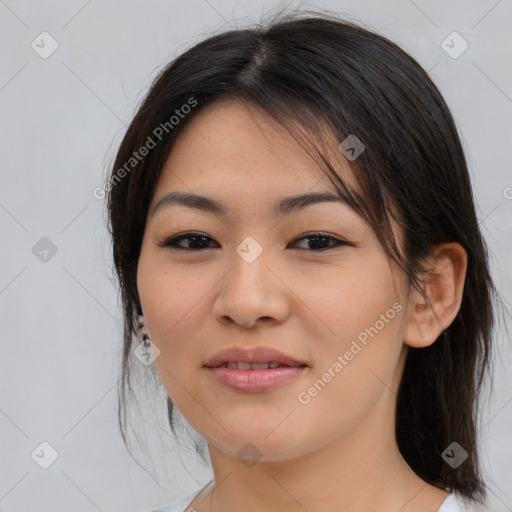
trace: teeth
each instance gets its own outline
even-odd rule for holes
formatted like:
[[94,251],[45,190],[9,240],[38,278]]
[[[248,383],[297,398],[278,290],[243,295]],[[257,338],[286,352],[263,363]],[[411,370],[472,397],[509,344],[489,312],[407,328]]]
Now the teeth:
[[287,367],[287,365],[276,362],[256,363],[252,363],[241,361],[230,361],[219,366],[226,367],[230,369],[247,370],[251,369],[254,370],[258,370],[271,368],[272,369],[280,367]]
[[265,369],[269,368],[269,363],[251,363],[250,365],[251,369]]

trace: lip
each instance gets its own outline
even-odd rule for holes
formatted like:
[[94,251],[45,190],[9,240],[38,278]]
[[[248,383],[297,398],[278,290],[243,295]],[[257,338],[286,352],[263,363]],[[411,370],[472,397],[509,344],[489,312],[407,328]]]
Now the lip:
[[[293,358],[271,347],[260,346],[251,348],[231,347],[218,352],[211,357],[205,364],[205,366],[212,368],[228,362],[237,361],[243,361],[251,363],[262,363],[274,361],[289,366],[308,366],[305,362]],[[258,370],[249,370],[253,372]]]
[[[206,362],[205,367],[218,383],[232,390],[248,393],[257,393],[273,389],[303,374],[307,370],[308,365],[273,348],[259,346],[251,349],[235,347],[228,348],[217,353]],[[252,363],[276,362],[282,365],[288,365],[275,368],[241,370],[219,366],[232,361],[242,361]]]

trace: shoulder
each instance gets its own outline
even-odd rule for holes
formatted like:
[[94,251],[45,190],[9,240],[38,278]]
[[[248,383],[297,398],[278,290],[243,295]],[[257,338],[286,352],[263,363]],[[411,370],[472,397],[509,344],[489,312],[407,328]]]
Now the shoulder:
[[461,496],[456,493],[448,493],[447,497],[446,497],[438,511],[439,512],[468,512],[467,505]]
[[203,486],[197,490],[190,494],[178,500],[151,511],[146,511],[149,512],[194,512],[193,508],[189,511],[188,508],[192,502],[206,487],[212,483],[212,479]]
[[[194,510],[188,510],[188,508],[194,499],[209,485],[214,481],[209,481],[202,487],[190,494],[178,500],[163,506],[159,508],[148,512],[194,512]],[[455,493],[449,493],[438,510],[438,512],[468,512],[468,508],[462,497]]]

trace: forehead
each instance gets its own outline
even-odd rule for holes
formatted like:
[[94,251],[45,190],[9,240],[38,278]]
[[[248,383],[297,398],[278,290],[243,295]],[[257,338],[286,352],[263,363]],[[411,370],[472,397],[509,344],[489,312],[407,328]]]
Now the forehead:
[[[282,125],[276,122],[269,114],[255,106],[236,100],[223,100],[206,106],[191,119],[178,135],[162,171],[155,193],[154,202],[158,200],[158,196],[167,191],[178,189],[196,193],[215,192],[222,194],[248,194],[264,198],[278,195],[303,193],[310,190],[337,192],[330,177]],[[325,136],[331,143],[331,162],[337,161],[337,171],[349,182],[352,173],[341,154],[336,154],[337,144],[332,135],[327,132]]]

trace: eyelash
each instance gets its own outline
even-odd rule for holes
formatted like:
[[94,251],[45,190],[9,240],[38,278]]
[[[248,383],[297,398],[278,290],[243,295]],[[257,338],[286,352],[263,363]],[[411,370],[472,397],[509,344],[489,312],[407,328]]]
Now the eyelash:
[[[179,241],[198,237],[200,238],[212,240],[211,238],[200,233],[189,232],[171,238],[157,245],[180,250],[197,251],[201,251],[212,247],[206,247],[195,249],[188,247],[182,247],[177,245]],[[315,232],[313,233],[309,233],[294,240],[295,242],[300,241],[305,239],[324,238],[332,240],[336,243],[319,249],[308,249],[316,252],[320,252],[340,246],[346,245],[349,246],[354,246],[354,244],[345,241],[322,232]]]

